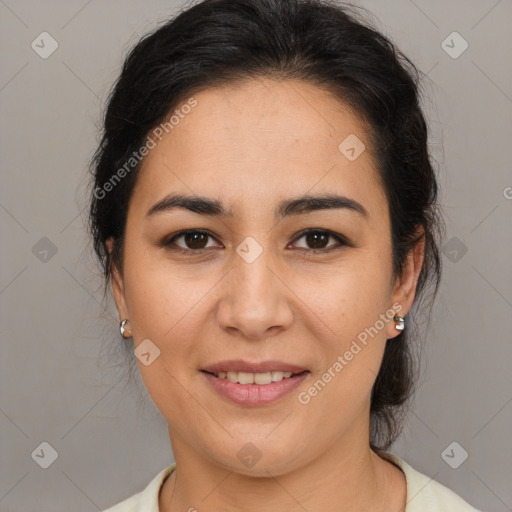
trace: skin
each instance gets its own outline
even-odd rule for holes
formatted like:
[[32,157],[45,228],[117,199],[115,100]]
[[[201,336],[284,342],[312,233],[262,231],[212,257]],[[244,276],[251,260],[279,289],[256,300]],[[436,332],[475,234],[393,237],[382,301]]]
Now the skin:
[[[308,389],[350,346],[357,335],[398,302],[404,317],[411,308],[423,259],[423,242],[418,243],[407,259],[402,275],[393,275],[389,209],[361,118],[340,100],[312,84],[296,80],[276,81],[266,78],[205,90],[194,96],[198,103],[146,156],[129,205],[125,237],[125,254],[122,269],[113,268],[112,289],[120,319],[128,318],[135,348],[149,338],[162,352],[148,367],[137,361],[148,392],[166,420],[177,468],[165,481],[159,497],[160,511],[244,511],[337,510],[356,511],[405,510],[407,484],[401,470],[369,449],[370,393],[381,363],[386,341],[399,334],[392,319],[306,406],[297,400],[298,393]],[[235,404],[214,391],[199,370],[205,366],[225,359],[280,360],[307,368],[310,372],[298,390],[272,404],[249,406]],[[320,210],[275,221],[273,211],[279,201],[297,196],[337,192],[361,203],[368,212],[368,218],[346,209]],[[146,212],[169,192],[216,198],[234,213],[232,218],[217,218],[179,209],[146,216]],[[352,243],[324,253],[306,254],[312,242],[295,234],[306,228],[326,229],[345,236]],[[190,228],[208,230],[212,236],[203,240],[203,245],[187,244],[183,236],[173,246],[190,250],[183,255],[159,244],[171,234]],[[349,134],[356,134],[368,148],[354,161],[349,161],[337,147]],[[264,248],[261,256],[248,264],[235,250],[250,235]],[[250,441],[261,451],[261,459],[250,469],[236,455]],[[319,248],[339,246],[336,240],[328,237]],[[208,247],[201,253],[193,253],[194,247]]]

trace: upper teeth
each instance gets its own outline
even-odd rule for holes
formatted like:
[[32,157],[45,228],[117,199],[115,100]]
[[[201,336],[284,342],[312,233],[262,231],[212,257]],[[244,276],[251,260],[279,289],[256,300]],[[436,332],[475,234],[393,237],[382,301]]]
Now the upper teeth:
[[256,384],[260,385],[269,384],[272,382],[277,382],[292,376],[292,372],[273,371],[271,372],[260,373],[238,372],[219,372],[215,374],[218,378],[228,379],[231,383],[250,384]]

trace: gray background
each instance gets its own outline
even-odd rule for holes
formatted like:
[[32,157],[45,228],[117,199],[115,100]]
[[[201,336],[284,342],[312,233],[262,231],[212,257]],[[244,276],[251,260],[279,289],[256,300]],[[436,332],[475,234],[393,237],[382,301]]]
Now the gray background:
[[[138,37],[175,12],[183,3],[168,1],[58,1],[0,0],[1,74],[0,82],[2,179],[0,206],[2,261],[0,275],[1,333],[0,382],[0,511],[92,511],[105,508],[141,490],[173,458],[164,419],[144,393],[126,384],[121,339],[117,332],[117,316],[111,300],[103,310],[101,277],[84,229],[88,161],[96,145],[98,124],[106,95],[127,51]],[[420,471],[445,484],[480,509],[495,512],[512,511],[511,423],[512,415],[511,357],[512,271],[511,245],[512,179],[510,151],[512,139],[511,0],[359,1],[375,15],[377,23],[427,75],[424,103],[431,127],[431,150],[440,167],[441,200],[447,227],[443,281],[426,338],[420,384],[403,438],[391,449]],[[48,31],[60,47],[44,60],[30,46],[42,31]],[[470,454],[466,461],[453,470],[440,455],[455,440]],[[459,58],[452,58],[440,44],[455,30],[470,44]],[[31,455],[46,440],[59,455],[49,469],[42,469]],[[461,48],[461,40],[448,41],[454,52]],[[453,458],[460,457],[461,449],[456,446]]]

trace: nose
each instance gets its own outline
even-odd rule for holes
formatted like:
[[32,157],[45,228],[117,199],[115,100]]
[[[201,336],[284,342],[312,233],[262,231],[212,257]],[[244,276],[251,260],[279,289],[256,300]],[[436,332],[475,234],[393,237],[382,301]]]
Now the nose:
[[293,293],[286,285],[286,277],[276,267],[264,251],[254,262],[249,263],[235,253],[233,265],[224,282],[222,292],[217,309],[217,319],[220,327],[228,332],[250,340],[260,340],[265,339],[289,328],[293,321],[292,299]]

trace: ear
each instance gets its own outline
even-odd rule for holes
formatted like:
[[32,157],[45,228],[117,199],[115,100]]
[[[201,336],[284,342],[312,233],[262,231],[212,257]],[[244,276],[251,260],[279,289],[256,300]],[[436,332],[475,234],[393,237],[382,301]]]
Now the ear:
[[[115,303],[120,317],[120,321],[129,317],[126,303],[124,287],[124,281],[121,273],[117,266],[113,264],[111,266],[111,288]],[[111,236],[106,242],[106,247],[110,255],[112,253],[114,246],[114,240]]]
[[[424,259],[425,239],[424,228],[419,228],[418,233],[419,239],[409,253],[404,264],[401,275],[396,278],[393,289],[391,300],[391,304],[399,303],[403,308],[396,313],[403,317],[409,312],[415,299],[418,280],[422,267]],[[395,321],[390,321],[387,327],[387,339],[393,338],[400,333],[395,327]]]

